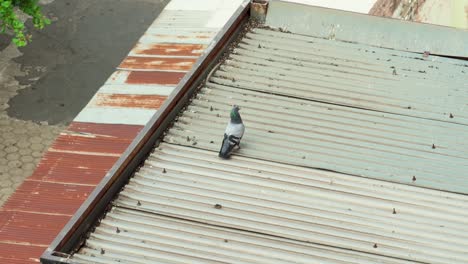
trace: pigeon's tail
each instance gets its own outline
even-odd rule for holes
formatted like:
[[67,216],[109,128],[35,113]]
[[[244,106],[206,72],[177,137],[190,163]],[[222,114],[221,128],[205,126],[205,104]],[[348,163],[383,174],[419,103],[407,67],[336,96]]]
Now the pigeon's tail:
[[231,135],[229,137],[225,134],[221,148],[218,155],[220,158],[227,159],[229,158],[235,146],[239,144],[237,138]]

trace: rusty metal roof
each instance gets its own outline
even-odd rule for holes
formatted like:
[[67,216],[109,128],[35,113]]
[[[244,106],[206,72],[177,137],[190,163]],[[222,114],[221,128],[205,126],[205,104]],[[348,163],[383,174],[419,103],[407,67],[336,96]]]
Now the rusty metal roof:
[[[163,140],[113,202],[113,208],[71,260],[81,263],[149,263],[312,263],[468,263],[468,257],[468,183],[468,125],[466,67],[464,61],[417,53],[419,42],[408,51],[395,41],[396,47],[378,47],[372,38],[369,43],[357,43],[329,36],[325,38],[317,31],[303,32],[304,25],[289,24],[280,29],[256,28],[246,34],[234,50],[213,74],[169,130]],[[217,154],[232,103],[240,105],[246,131],[239,150],[231,160],[219,160]],[[288,17],[303,15],[304,19],[322,12],[320,8],[311,8],[310,15],[303,6],[273,1],[266,20],[269,26],[285,26]],[[399,23],[394,31],[402,30],[404,22],[393,21],[388,24]],[[360,15],[346,13],[345,17],[353,17],[360,23]],[[341,12],[326,10],[339,20]],[[454,52],[444,46],[439,46],[441,52]],[[284,6],[284,17],[277,17]],[[370,17],[363,21],[378,21]]]

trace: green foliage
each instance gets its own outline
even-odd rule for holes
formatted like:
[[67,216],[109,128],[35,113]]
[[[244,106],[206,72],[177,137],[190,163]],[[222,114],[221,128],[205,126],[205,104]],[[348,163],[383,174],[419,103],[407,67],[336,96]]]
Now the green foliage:
[[24,23],[17,17],[17,12],[20,11],[32,17],[32,19],[34,26],[39,29],[42,29],[45,25],[50,24],[50,20],[45,17],[41,12],[41,8],[38,4],[38,0],[0,0],[0,32],[4,33],[8,30],[12,30],[15,35],[13,42],[18,46],[24,46],[31,41],[31,35],[27,34]]

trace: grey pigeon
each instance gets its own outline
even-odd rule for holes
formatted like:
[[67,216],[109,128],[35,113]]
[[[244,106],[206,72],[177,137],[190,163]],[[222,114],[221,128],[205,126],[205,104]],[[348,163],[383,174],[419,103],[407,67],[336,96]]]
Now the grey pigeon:
[[219,157],[224,159],[228,159],[232,153],[235,146],[239,147],[239,145],[245,130],[245,127],[242,121],[241,117],[239,113],[240,108],[236,105],[234,105],[231,111],[230,116],[230,120],[225,130],[224,137],[221,148],[219,152]]

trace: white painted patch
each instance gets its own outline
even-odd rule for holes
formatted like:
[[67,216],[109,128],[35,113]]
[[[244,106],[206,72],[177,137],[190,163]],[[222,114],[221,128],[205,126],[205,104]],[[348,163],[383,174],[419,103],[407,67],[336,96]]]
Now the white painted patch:
[[285,0],[291,2],[300,3],[309,5],[318,6],[336,9],[355,12],[367,14],[373,6],[377,0],[352,0],[354,1],[346,0]]
[[131,68],[127,68],[117,67],[117,70],[130,70],[136,72],[156,72],[154,71],[161,72],[170,72],[185,73],[189,71],[187,70],[173,70],[167,69],[169,70],[161,69],[145,69]]
[[[145,34],[140,38],[139,42],[145,44],[166,43],[187,44],[209,44],[213,38],[214,37],[199,39],[201,38],[192,37],[188,36],[187,38],[181,38],[177,36],[163,35],[153,35]],[[217,30],[215,29],[210,29],[213,30]]]
[[174,90],[175,86],[151,85],[141,85],[119,84],[106,84],[99,89],[98,93],[121,94],[127,94],[150,95],[162,95],[167,96]]
[[147,125],[146,124],[156,112],[158,110],[148,109],[125,108],[103,107],[94,107],[88,106],[82,110],[74,120],[76,122],[88,122],[92,123],[113,124],[143,125]]
[[125,84],[126,81],[130,73],[129,71],[116,71],[106,80],[105,84]]
[[198,0],[194,1],[180,0],[173,0],[164,8],[167,10],[199,10],[201,11],[216,10],[216,9],[221,1],[222,2],[221,0]]
[[221,9],[214,13],[211,18],[207,23],[205,26],[205,27],[210,28],[222,28],[232,16],[236,9]]
[[211,11],[223,9],[229,9],[234,10],[238,8],[245,0],[195,0],[191,1],[183,0],[173,0],[164,8],[167,10],[192,10],[207,11]]

